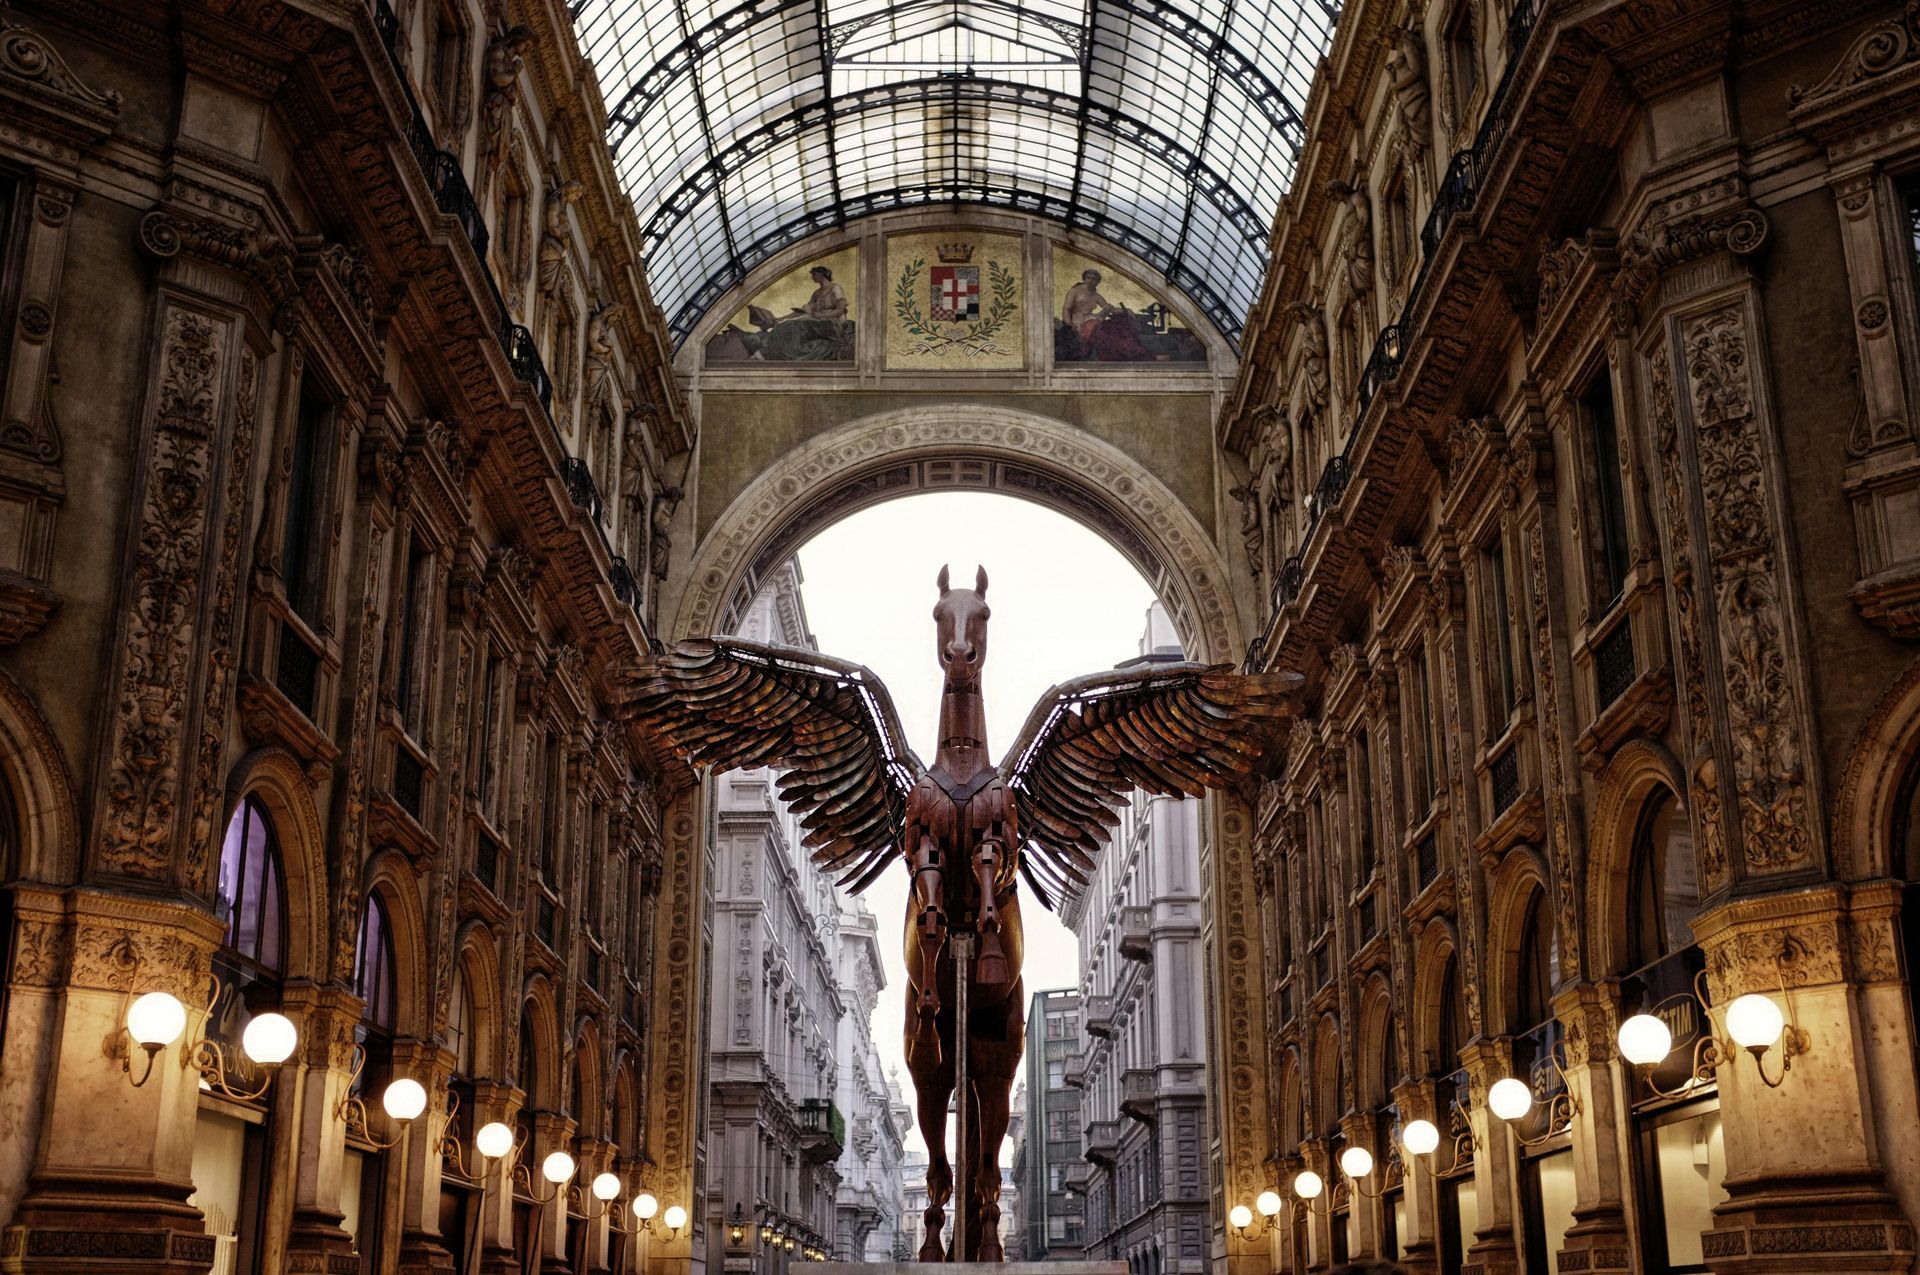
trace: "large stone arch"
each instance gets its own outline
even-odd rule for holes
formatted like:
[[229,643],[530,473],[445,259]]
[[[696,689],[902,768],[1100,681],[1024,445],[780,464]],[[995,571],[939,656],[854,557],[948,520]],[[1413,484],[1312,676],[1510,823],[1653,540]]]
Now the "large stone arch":
[[1836,875],[1844,881],[1859,882],[1900,875],[1902,869],[1892,862],[1888,837],[1895,822],[1901,783],[1920,750],[1920,658],[1916,658],[1881,696],[1856,736],[1838,785],[1831,831]]
[[1538,900],[1546,910],[1542,920],[1549,925],[1556,925],[1550,872],[1540,853],[1529,845],[1511,847],[1492,876],[1487,888],[1486,1021],[1490,1031],[1515,1032],[1519,993],[1520,947],[1526,913]]
[[78,879],[80,867],[79,822],[71,776],[60,744],[32,698],[8,675],[0,672],[0,772],[8,783],[18,825],[17,860],[1,867],[19,879],[51,885],[69,885]]
[[1119,449],[1070,424],[1016,409],[969,402],[964,411],[922,405],[875,414],[821,435],[767,467],[722,511],[696,551],[670,634],[686,638],[726,631],[749,603],[763,573],[783,562],[813,533],[861,508],[898,497],[941,489],[1000,491],[1056,509],[1096,530],[1139,569],[1161,599],[1192,657],[1214,661],[1237,661],[1245,649],[1227,570],[1207,530],[1151,470]]

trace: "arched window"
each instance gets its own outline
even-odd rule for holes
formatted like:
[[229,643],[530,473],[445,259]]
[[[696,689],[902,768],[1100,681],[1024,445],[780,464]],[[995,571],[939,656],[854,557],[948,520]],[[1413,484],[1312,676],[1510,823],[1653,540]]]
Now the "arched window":
[[1637,827],[1631,860],[1627,923],[1629,969],[1641,969],[1692,944],[1690,923],[1699,906],[1697,867],[1687,818],[1670,792],[1663,791],[1645,805]]
[[1527,1032],[1546,1022],[1552,1015],[1551,996],[1558,979],[1557,935],[1546,909],[1544,891],[1536,889],[1524,913],[1516,961],[1516,988],[1515,1011],[1511,1029],[1515,1034]]
[[1460,1067],[1460,1052],[1465,1042],[1465,1034],[1461,1014],[1460,975],[1457,960],[1449,952],[1443,971],[1437,1021],[1435,1066],[1440,1074],[1450,1074]]
[[248,794],[235,809],[224,838],[217,882],[216,911],[227,921],[224,945],[229,951],[273,973],[283,972],[284,892],[277,839],[267,812],[257,797]]
[[472,1006],[463,968],[457,963],[454,968],[446,1034],[448,1047],[456,1056],[455,1071],[457,1075],[471,1079],[473,1072],[474,1044],[472,1037]]
[[394,1030],[396,985],[391,931],[385,906],[377,892],[369,891],[356,955],[354,991],[365,1002],[364,1021],[387,1032]]

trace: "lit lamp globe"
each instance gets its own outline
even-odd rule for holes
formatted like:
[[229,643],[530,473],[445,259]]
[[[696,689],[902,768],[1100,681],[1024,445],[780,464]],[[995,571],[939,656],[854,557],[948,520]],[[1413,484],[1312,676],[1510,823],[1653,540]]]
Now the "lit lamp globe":
[[1764,1050],[1778,1040],[1784,1027],[1784,1018],[1780,1009],[1770,998],[1761,994],[1751,993],[1735,999],[1727,1009],[1727,1028],[1736,1044],[1750,1050]]
[[415,1119],[425,1110],[427,1098],[426,1092],[420,1083],[410,1078],[401,1078],[388,1085],[382,1096],[382,1105],[389,1116],[395,1120],[405,1122]]
[[127,1011],[127,1029],[134,1042],[144,1047],[158,1049],[169,1045],[181,1035],[186,1025],[186,1012],[180,1001],[170,993],[157,991],[145,994],[134,1001]]
[[542,1165],[542,1175],[549,1183],[556,1184],[564,1183],[573,1177],[575,1170],[575,1162],[573,1157],[565,1151],[554,1151],[546,1157]]
[[1402,1141],[1405,1148],[1410,1154],[1421,1155],[1430,1154],[1438,1148],[1440,1138],[1437,1126],[1425,1119],[1415,1119],[1407,1124],[1402,1132]]
[[1252,1224],[1253,1212],[1244,1204],[1234,1205],[1230,1211],[1229,1220],[1232,1226],[1238,1230],[1244,1230]]
[[1509,1122],[1517,1120],[1525,1116],[1534,1104],[1531,1092],[1526,1083],[1511,1077],[1496,1081],[1488,1091],[1488,1105],[1495,1115]]
[[1269,1218],[1274,1217],[1280,1212],[1283,1202],[1279,1194],[1270,1189],[1261,1192],[1256,1199],[1255,1206],[1261,1216]]
[[297,1032],[292,1022],[281,1014],[270,1012],[258,1015],[249,1022],[242,1035],[242,1048],[249,1059],[258,1064],[271,1066],[285,1062],[293,1053],[297,1043]]
[[597,1199],[604,1202],[612,1200],[619,1194],[621,1182],[618,1176],[610,1172],[603,1172],[595,1177],[591,1184],[591,1193]]
[[1357,1180],[1366,1178],[1371,1172],[1374,1166],[1373,1157],[1364,1147],[1350,1146],[1343,1151],[1340,1157],[1340,1165],[1343,1171],[1349,1178]]
[[642,1221],[651,1221],[659,1212],[659,1204],[657,1198],[652,1194],[644,1191],[635,1197],[632,1203],[632,1210],[637,1218]]
[[1618,1044],[1622,1055],[1633,1065],[1647,1067],[1654,1066],[1666,1058],[1672,1047],[1671,1031],[1664,1022],[1654,1016],[1642,1013],[1631,1016],[1622,1023],[1617,1034]]
[[[669,1231],[677,1232],[685,1226],[687,1221],[687,1214],[686,1209],[678,1205],[667,1207],[663,1216],[663,1222]],[[787,1245],[789,1252],[794,1244],[789,1238]]]
[[1293,1185],[1295,1194],[1303,1200],[1312,1200],[1318,1198],[1324,1190],[1324,1180],[1313,1170],[1304,1170],[1295,1177]]
[[505,1156],[511,1152],[514,1142],[514,1131],[503,1122],[495,1121],[486,1124],[479,1129],[475,1137],[475,1147],[481,1155],[490,1159],[497,1159]]

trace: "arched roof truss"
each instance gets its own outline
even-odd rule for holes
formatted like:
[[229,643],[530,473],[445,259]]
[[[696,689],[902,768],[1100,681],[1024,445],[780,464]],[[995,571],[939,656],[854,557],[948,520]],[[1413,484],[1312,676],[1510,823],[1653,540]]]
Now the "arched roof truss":
[[1271,219],[1293,175],[1312,72],[1329,39],[1338,8],[1316,0],[576,0],[581,42],[600,73],[616,166],[643,223],[650,283],[677,341],[758,263],[803,238],[872,213],[919,205],[976,204],[1031,212],[1108,238],[1152,263],[1235,341],[1262,281]]

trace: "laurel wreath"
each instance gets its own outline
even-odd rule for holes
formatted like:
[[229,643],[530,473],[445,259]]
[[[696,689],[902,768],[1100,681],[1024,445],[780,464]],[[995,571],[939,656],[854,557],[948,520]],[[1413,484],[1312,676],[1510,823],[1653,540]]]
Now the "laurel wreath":
[[905,267],[896,285],[894,303],[896,313],[909,335],[918,338],[914,353],[937,353],[956,348],[968,358],[1003,352],[993,338],[1016,311],[1014,278],[1011,270],[992,259],[987,260],[988,277],[993,291],[986,313],[971,323],[937,324],[923,315],[917,304],[917,277],[926,264],[923,258],[916,258]]

